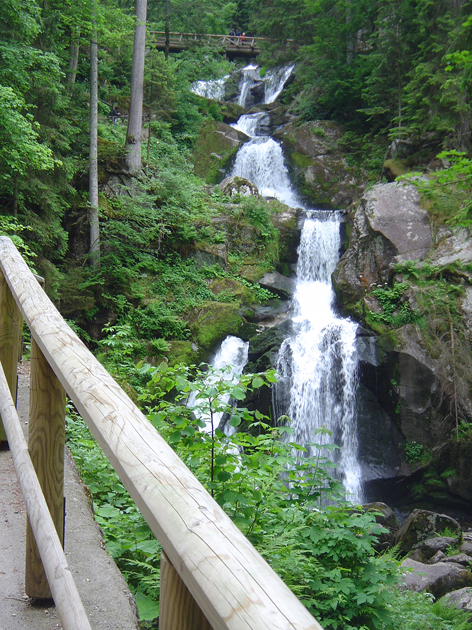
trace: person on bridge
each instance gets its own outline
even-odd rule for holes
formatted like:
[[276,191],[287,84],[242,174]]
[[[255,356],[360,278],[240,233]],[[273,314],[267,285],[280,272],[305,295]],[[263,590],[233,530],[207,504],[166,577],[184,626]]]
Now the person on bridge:
[[116,105],[114,105],[108,117],[111,118],[112,122],[112,123],[116,123],[116,119],[117,121],[120,117],[120,113],[118,110]]

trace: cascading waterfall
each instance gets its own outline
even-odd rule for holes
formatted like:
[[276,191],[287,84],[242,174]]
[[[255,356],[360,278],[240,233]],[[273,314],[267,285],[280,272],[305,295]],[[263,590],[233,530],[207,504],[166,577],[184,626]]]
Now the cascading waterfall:
[[243,145],[238,151],[231,175],[247,179],[257,186],[261,195],[268,197],[275,197],[292,207],[298,207],[300,203],[292,187],[284,161],[281,145],[268,136],[257,135],[259,125],[262,119],[268,115],[264,111],[255,114],[243,115],[234,126],[250,136],[251,140]]
[[[294,65],[278,68],[271,69],[267,71],[263,78],[260,77],[260,69],[258,65],[249,64],[240,71],[238,102],[242,107],[246,107],[254,100],[251,91],[254,87],[262,84],[264,97],[261,100],[266,104],[274,102],[283,90],[285,84],[290,77],[294,69]],[[192,84],[191,88],[194,93],[203,97],[218,100],[223,100],[225,96],[225,87],[230,75],[226,75],[224,78],[205,81],[197,81]]]
[[200,96],[211,99],[218,100],[223,100],[225,95],[225,88],[226,82],[230,75],[226,75],[224,78],[207,81],[197,81],[192,84],[191,88],[194,93]]
[[[293,302],[293,321],[295,334],[284,341],[280,349],[276,369],[282,377],[275,391],[274,405],[277,416],[288,415],[294,432],[290,439],[306,447],[311,454],[317,453],[309,446],[310,442],[324,443],[333,441],[341,447],[335,455],[334,460],[337,465],[337,474],[343,483],[350,500],[358,502],[362,501],[361,470],[357,457],[357,436],[355,410],[357,359],[355,345],[357,325],[350,320],[338,317],[333,309],[334,293],[331,284],[331,275],[339,259],[340,241],[339,212],[307,211],[302,231],[297,268],[297,284]],[[332,436],[315,435],[316,429],[325,427],[331,431]]]
[[[337,315],[334,308],[334,294],[331,284],[331,276],[339,259],[341,213],[312,210],[304,207],[291,185],[281,146],[268,135],[267,112],[243,115],[233,126],[252,138],[239,149],[231,175],[243,177],[255,184],[263,196],[277,198],[291,207],[301,207],[305,213],[298,258],[296,290],[293,301],[293,335],[284,341],[279,351],[277,367],[281,379],[274,393],[274,410],[277,416],[289,415],[294,432],[290,439],[310,449],[310,442],[334,442],[341,447],[334,456],[337,475],[343,483],[350,500],[357,503],[362,500],[361,468],[357,458],[357,432],[355,410],[357,371],[357,358],[355,346],[357,324]],[[268,73],[264,76],[264,102],[269,103],[277,98],[293,70],[292,66]],[[239,101],[244,107],[248,101],[248,95],[260,80],[258,67],[249,66],[242,71]],[[330,429],[332,437],[316,436],[316,430],[323,427]]]
[[[241,375],[248,360],[248,351],[249,343],[235,336],[227,336],[214,356],[211,366],[217,370],[221,370],[225,368],[229,368],[229,375],[227,375],[228,381],[233,377]],[[206,426],[205,431],[211,432],[211,420],[209,416],[196,411],[196,415],[201,419],[205,421]],[[213,418],[214,428],[218,427],[222,419],[222,414],[216,413]],[[197,404],[196,394],[193,392],[189,397],[188,406],[193,407]],[[229,395],[221,398],[221,403],[229,403]],[[230,434],[232,427],[219,427]]]

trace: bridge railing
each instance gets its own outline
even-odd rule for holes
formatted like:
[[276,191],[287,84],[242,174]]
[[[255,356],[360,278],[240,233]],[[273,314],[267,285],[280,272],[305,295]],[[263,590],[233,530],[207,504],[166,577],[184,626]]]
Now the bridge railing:
[[[265,38],[255,37],[243,35],[235,35],[201,34],[191,33],[169,32],[169,41],[170,45],[209,45],[225,47],[249,48],[258,49],[263,42],[270,41]],[[164,45],[166,36],[165,32],[154,31],[150,31],[149,34],[155,44]]]
[[[68,395],[95,437],[163,548],[161,567],[160,630],[323,630],[317,622],[258,553],[114,380],[69,327],[46,295],[9,238],[0,236],[0,358],[13,399],[16,391],[16,364],[19,355],[20,335],[23,319],[31,331],[31,393],[29,427],[29,450],[57,531],[62,530],[62,506],[65,394]],[[53,584],[55,564],[50,562],[49,552],[53,547],[53,526],[46,527],[44,518],[38,516],[41,499],[33,496],[33,481],[29,478],[22,485],[30,522],[40,521],[34,532],[51,590],[65,630],[85,630],[90,627],[80,614],[67,615],[70,603],[77,601],[70,594],[72,587]],[[6,386],[0,389],[1,413],[11,446],[19,453],[18,462],[28,459],[24,445],[16,446],[15,431],[11,431],[10,415],[15,415],[11,398],[5,393]],[[38,562],[27,561],[27,594],[34,596],[35,587],[44,588],[45,580],[38,569]],[[62,573],[71,573],[63,567]]]

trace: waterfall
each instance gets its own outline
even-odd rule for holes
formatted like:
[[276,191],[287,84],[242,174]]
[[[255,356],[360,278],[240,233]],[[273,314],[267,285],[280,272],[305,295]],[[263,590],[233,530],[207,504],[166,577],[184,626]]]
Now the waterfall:
[[238,151],[231,175],[247,179],[256,185],[261,195],[267,197],[275,197],[293,208],[301,206],[296,194],[292,187],[284,161],[283,152],[280,144],[268,136],[257,135],[259,126],[263,118],[268,115],[264,112],[260,112],[255,114],[243,115],[234,126],[250,136],[251,140],[243,145]]
[[[238,87],[238,104],[245,108],[260,102],[267,104],[274,102],[282,91],[286,83],[292,74],[294,69],[294,65],[278,68],[274,68],[267,71],[263,78],[260,77],[260,69],[258,65],[251,64],[241,69]],[[225,96],[225,87],[230,75],[226,75],[224,78],[205,81],[197,81],[191,84],[191,90],[196,94],[203,97],[218,100],[224,100]]]
[[[331,275],[338,261],[340,247],[339,212],[308,211],[302,231],[297,268],[297,284],[293,302],[293,320],[295,334],[284,341],[280,349],[276,368],[281,376],[280,382],[275,391],[275,408],[277,416],[288,415],[294,432],[290,439],[306,447],[313,456],[317,451],[306,445],[314,441],[324,443],[334,441],[340,448],[333,457],[337,466],[336,473],[343,483],[350,500],[358,502],[362,501],[361,478],[361,468],[357,458],[357,431],[355,411],[355,397],[357,377],[357,359],[355,345],[357,326],[353,321],[338,317],[333,308],[334,294],[331,284]],[[325,427],[331,431],[332,436],[315,436],[315,429]]]
[[[238,151],[231,175],[246,178],[258,187],[260,193],[266,197],[275,197],[289,206],[302,208],[305,216],[298,255],[296,291],[293,300],[293,322],[294,334],[282,343],[276,365],[281,378],[274,392],[274,410],[277,417],[288,415],[294,432],[290,439],[304,446],[314,455],[309,444],[314,441],[334,442],[341,448],[332,456],[336,466],[336,474],[343,483],[349,498],[356,503],[362,500],[361,468],[357,458],[358,445],[355,408],[357,379],[356,324],[350,320],[339,317],[334,308],[334,294],[331,284],[331,277],[340,256],[340,213],[311,210],[302,204],[291,184],[280,144],[269,136],[268,112],[243,115],[234,126],[251,138]],[[257,98],[259,102],[270,103],[278,97],[293,70],[293,66],[269,71],[261,81],[258,66],[251,65],[242,70],[239,86],[239,104],[246,106]],[[326,427],[333,435],[322,438],[314,433],[320,427]]]
[[194,82],[191,86],[191,90],[196,94],[203,97],[216,100],[223,100],[225,95],[225,88],[226,82],[230,75],[226,75],[226,76],[220,79],[207,81],[198,81]]
[[[248,360],[248,351],[249,343],[245,342],[241,339],[234,336],[227,336],[214,356],[211,366],[216,370],[229,369],[224,378],[230,381],[241,374]],[[210,415],[198,410],[198,401],[194,391],[189,397],[188,404],[189,407],[195,407],[194,412],[196,416],[205,421],[206,426],[204,430],[208,432],[212,431]],[[223,419],[221,413],[216,413],[213,417],[213,423],[215,429],[220,423]],[[226,395],[221,398],[221,403],[229,403],[229,395]],[[231,427],[224,427],[225,432],[233,428]],[[207,384],[211,384],[211,377],[207,380]]]
[[278,97],[284,88],[294,69],[294,65],[278,68],[268,70],[264,78],[265,90],[264,103],[267,104],[274,102]]

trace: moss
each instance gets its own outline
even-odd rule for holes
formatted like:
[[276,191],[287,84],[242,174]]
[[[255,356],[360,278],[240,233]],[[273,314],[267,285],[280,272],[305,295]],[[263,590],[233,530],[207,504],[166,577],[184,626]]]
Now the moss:
[[296,151],[291,154],[291,158],[296,165],[300,168],[305,168],[310,166],[314,166],[314,159],[309,156]]
[[239,313],[239,304],[235,303],[205,302],[201,307],[192,311],[189,315],[188,320],[192,333],[192,335],[198,345],[205,350],[209,350],[213,348],[227,336],[231,334],[235,335],[242,324],[243,320]]
[[389,159],[384,162],[383,167],[389,181],[393,181],[397,178],[405,174],[410,170],[404,161],[396,159]]
[[239,301],[240,303],[249,304],[255,300],[250,289],[234,279],[230,278],[219,278],[221,279],[216,279],[211,282],[209,287],[212,292],[217,296],[225,293],[230,294],[235,301]]
[[239,148],[239,144],[231,141],[222,133],[218,131],[220,123],[210,120],[203,125],[196,143],[194,154],[195,174],[201,177],[210,184],[216,184],[221,178],[226,165]]
[[170,348],[168,358],[169,365],[172,366],[182,363],[189,365],[196,362],[198,359],[198,353],[191,341],[170,341]]

